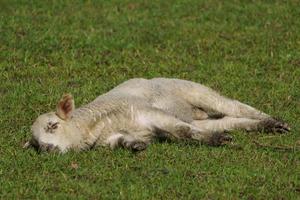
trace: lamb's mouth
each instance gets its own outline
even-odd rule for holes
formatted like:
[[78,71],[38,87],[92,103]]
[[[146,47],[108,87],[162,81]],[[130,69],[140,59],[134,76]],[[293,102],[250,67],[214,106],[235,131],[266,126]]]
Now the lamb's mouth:
[[38,142],[36,139],[32,138],[32,139],[25,143],[25,146],[24,144],[23,148],[27,148],[26,149],[31,147],[35,149],[38,152],[59,152],[59,150],[58,146],[55,145],[42,142]]

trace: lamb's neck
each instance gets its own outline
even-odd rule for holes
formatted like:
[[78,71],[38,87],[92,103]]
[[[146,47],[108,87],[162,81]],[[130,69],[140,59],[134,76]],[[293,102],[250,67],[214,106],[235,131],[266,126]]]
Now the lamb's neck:
[[122,112],[121,110],[122,106],[118,106],[112,102],[93,102],[91,103],[86,105],[82,107],[75,110],[73,114],[72,120],[75,126],[76,126],[80,133],[83,137],[83,145],[86,148],[93,146],[94,146],[97,141],[99,137],[104,131],[101,130],[107,129],[107,126],[110,125],[110,120],[112,120],[108,117],[111,116],[118,112]]

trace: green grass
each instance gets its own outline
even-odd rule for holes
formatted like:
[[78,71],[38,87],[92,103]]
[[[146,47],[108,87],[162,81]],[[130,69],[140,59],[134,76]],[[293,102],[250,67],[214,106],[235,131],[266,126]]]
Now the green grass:
[[[105,199],[287,199],[300,199],[300,151],[296,150],[297,140],[299,146],[300,114],[300,16],[299,1],[225,1],[210,0],[164,1],[47,1],[1,0],[0,5],[0,171],[0,199]],[[40,114],[54,109],[57,101],[63,93],[69,92],[74,95],[77,107],[86,103],[125,80],[134,77],[142,77],[149,78],[158,76],[182,78],[200,82],[217,90],[230,97],[238,99],[270,114],[284,119],[292,126],[292,131],[287,135],[248,134],[243,132],[234,132],[235,143],[244,148],[235,148],[228,146],[217,148],[178,142],[153,144],[146,151],[135,154],[122,149],[113,151],[102,148],[80,153],[71,152],[63,155],[43,153],[39,154],[33,150],[24,151],[21,147],[25,140],[31,136],[30,127],[35,118]],[[257,148],[253,143],[254,139],[263,144],[295,147],[294,151],[279,151],[272,148]]]

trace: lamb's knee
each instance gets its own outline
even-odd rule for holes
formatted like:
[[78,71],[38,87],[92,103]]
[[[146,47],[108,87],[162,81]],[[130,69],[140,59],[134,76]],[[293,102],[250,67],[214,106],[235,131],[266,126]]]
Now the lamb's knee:
[[118,147],[123,143],[124,139],[124,135],[123,135],[119,133],[118,133],[116,134],[115,134],[109,137],[106,141],[107,145],[110,145],[108,146],[112,149],[114,149]]
[[205,144],[211,146],[221,146],[231,141],[232,141],[232,136],[224,132],[208,132],[206,133],[198,134],[193,136],[192,138],[198,141],[203,144]]
[[184,139],[184,138],[188,138],[187,139],[192,137],[192,129],[191,127],[184,124],[179,124],[175,125],[175,130],[174,128],[175,135],[176,137]]
[[232,136],[224,132],[217,132],[213,133],[208,137],[204,141],[205,144],[212,146],[221,146],[232,141]]
[[128,141],[125,140],[123,144],[123,147],[130,150],[135,151],[141,151],[146,149],[148,145],[146,145],[148,144],[140,140],[136,140]]
[[143,150],[147,148],[147,143],[141,140],[137,139],[130,135],[124,135],[119,133],[111,136],[107,139],[107,144],[111,147],[109,148],[114,149],[118,147],[122,147],[133,151],[139,151]]

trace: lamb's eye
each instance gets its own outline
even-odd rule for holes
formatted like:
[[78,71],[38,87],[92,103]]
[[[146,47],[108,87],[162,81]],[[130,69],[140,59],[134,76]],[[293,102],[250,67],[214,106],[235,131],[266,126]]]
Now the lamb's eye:
[[59,128],[58,127],[59,122],[49,122],[45,128],[44,128],[46,132],[50,133],[54,133],[55,129]]

